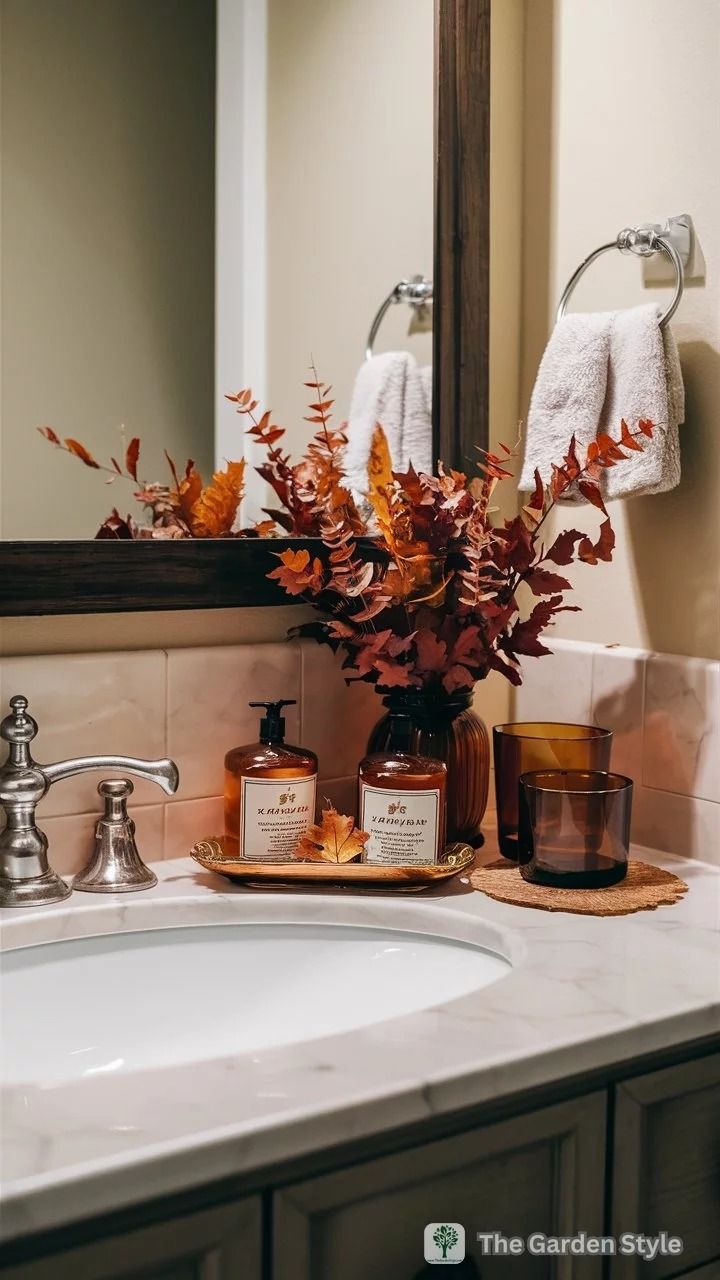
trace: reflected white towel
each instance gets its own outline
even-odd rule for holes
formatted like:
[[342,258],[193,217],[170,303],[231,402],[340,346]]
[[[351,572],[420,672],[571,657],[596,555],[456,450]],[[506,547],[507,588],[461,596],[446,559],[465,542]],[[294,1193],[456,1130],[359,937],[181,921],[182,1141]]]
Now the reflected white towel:
[[[520,490],[533,490],[534,472],[538,470],[544,482],[550,481],[552,463],[561,464],[574,433],[579,456],[583,456],[588,446],[595,438],[606,393],[611,330],[614,312],[566,315],[555,326],[541,361],[531,398],[527,422],[524,460],[519,483]],[[583,500],[573,487],[564,496],[566,500]]]
[[399,469],[406,471],[411,462],[416,472],[432,473],[433,468],[432,447],[432,367],[428,365],[413,368],[409,371],[406,389],[405,409],[401,445],[402,463]]
[[356,378],[347,427],[348,443],[345,453],[345,469],[351,489],[357,496],[367,492],[367,467],[373,433],[378,422],[382,425],[387,438],[394,470],[406,470],[411,459],[416,470],[430,470],[432,429],[431,408],[431,369],[419,368],[413,356],[405,352],[387,352],[373,357],[361,365]]
[[603,472],[603,488],[606,499],[662,493],[676,487],[680,479],[679,425],[685,420],[684,387],[676,343],[669,326],[661,331],[658,321],[662,313],[654,303],[616,312],[612,324],[607,393],[600,419],[600,428],[617,438],[623,418],[634,432],[640,418],[650,419],[656,427],[652,440],[643,440],[643,452],[631,452],[626,460]]

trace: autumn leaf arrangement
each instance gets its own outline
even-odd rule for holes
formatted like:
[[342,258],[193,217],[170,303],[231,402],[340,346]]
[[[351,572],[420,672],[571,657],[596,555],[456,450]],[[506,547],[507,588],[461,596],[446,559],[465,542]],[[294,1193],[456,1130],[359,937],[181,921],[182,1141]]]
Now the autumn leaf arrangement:
[[[498,671],[514,685],[521,684],[521,660],[551,653],[540,637],[559,613],[579,608],[564,602],[572,583],[557,570],[579,561],[591,565],[611,561],[615,540],[599,482],[605,469],[620,464],[653,436],[653,423],[642,419],[633,432],[623,420],[617,439],[601,433],[580,458],[574,436],[546,485],[536,470],[534,491],[517,516],[498,521],[493,499],[497,485],[514,477],[511,468],[517,450],[501,444],[499,454],[480,449],[474,478],[439,464],[437,475],[393,471],[385,435],[378,425],[372,441],[366,501],[372,516],[365,518],[343,480],[341,438],[328,431],[323,442],[330,482],[318,487],[316,513],[324,553],[288,549],[277,553],[280,565],[269,573],[291,595],[310,601],[323,616],[295,628],[295,634],[311,636],[343,651],[346,679],[368,681],[384,694],[413,690],[439,702],[465,694],[492,671]],[[602,516],[596,541],[572,527],[546,542],[546,520],[558,502],[573,492],[586,499]],[[319,399],[318,413],[329,413],[330,403]]]
[[[601,433],[580,456],[574,436],[545,484],[536,470],[534,491],[517,515],[501,520],[493,503],[498,484],[512,479],[517,446],[498,445],[500,453],[478,450],[477,474],[471,477],[440,464],[437,475],[394,471],[381,425],[373,434],[366,495],[353,495],[345,482],[343,459],[347,436],[333,425],[331,389],[312,372],[308,421],[316,430],[303,457],[295,464],[281,445],[285,430],[273,423],[270,411],[257,415],[258,404],[249,388],[226,396],[247,424],[247,435],[264,450],[264,461],[256,468],[269,485],[277,502],[252,529],[235,529],[243,489],[245,462],[230,462],[205,485],[191,460],[181,474],[168,456],[170,482],[166,485],[139,480],[139,439],[129,441],[122,465],[114,458],[104,467],[76,439],[63,439],[50,427],[39,428],[47,440],[114,480],[126,478],[138,486],[133,496],[150,511],[151,524],[143,528],[114,509],[96,536],[106,538],[159,538],[264,536],[281,533],[317,538],[317,548],[278,551],[279,565],[268,574],[289,594],[313,604],[320,617],[294,630],[342,650],[346,679],[370,682],[382,693],[414,690],[440,700],[466,693],[493,670],[519,686],[522,660],[550,653],[540,638],[559,613],[579,608],[564,601],[572,583],[559,571],[578,561],[591,565],[611,561],[615,539],[600,486],[602,473],[643,448],[653,434],[653,423],[641,419],[633,431],[622,421],[617,438]],[[559,501],[577,494],[588,501],[602,516],[596,540],[571,527],[546,542],[547,517]]]
[[[247,422],[246,435],[265,452],[264,460],[254,468],[271,487],[277,504],[264,511],[266,518],[248,527],[238,527],[238,516],[245,489],[245,460],[229,461],[205,485],[193,459],[189,459],[181,472],[165,450],[169,476],[168,483],[146,481],[139,476],[141,441],[134,436],[121,451],[122,462],[113,456],[108,463],[99,462],[83,443],[72,437],[61,437],[51,425],[38,427],[39,434],[54,447],[78,459],[88,468],[104,474],[108,486],[127,480],[133,485],[132,497],[143,509],[143,518],[123,517],[115,506],[94,537],[98,539],[135,539],[240,538],[289,534],[296,537],[320,536],[320,512],[342,480],[340,459],[347,441],[344,431],[330,427],[331,388],[320,382],[313,368],[313,380],[304,384],[310,393],[309,413],[304,420],[318,428],[303,457],[294,464],[281,443],[286,430],[274,424],[268,411],[257,417],[258,404],[249,389],[225,396]],[[356,532],[361,532],[361,521],[355,516]]]

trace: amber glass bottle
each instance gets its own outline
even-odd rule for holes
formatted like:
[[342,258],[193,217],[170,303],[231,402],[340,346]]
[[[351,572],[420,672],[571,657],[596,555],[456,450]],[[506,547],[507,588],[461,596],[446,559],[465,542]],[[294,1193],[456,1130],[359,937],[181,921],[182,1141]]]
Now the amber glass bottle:
[[393,749],[387,752],[370,754],[361,761],[359,768],[358,820],[361,829],[371,834],[363,857],[365,862],[386,865],[415,865],[437,863],[445,846],[447,766],[442,762],[410,752],[411,726],[408,716],[394,714],[392,728]]
[[318,757],[310,751],[284,742],[285,721],[281,713],[283,706],[294,705],[294,699],[275,702],[250,702],[250,707],[265,707],[265,714],[260,721],[259,741],[228,752],[225,759],[225,841],[228,852],[248,861],[282,862],[292,860],[300,838],[314,820]]

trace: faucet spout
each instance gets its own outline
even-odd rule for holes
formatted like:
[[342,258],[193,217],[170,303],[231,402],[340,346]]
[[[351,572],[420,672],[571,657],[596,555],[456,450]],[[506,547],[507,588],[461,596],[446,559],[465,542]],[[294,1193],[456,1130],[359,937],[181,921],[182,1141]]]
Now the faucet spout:
[[179,775],[175,763],[168,758],[152,761],[123,756],[106,755],[81,757],[59,762],[41,767],[49,787],[56,782],[84,772],[98,769],[107,770],[119,770],[157,784],[168,794],[176,793],[179,783]]

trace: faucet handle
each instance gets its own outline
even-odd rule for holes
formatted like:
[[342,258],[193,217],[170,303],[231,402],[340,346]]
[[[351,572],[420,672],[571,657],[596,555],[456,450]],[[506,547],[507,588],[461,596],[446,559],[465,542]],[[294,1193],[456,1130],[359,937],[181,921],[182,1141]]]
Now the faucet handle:
[[73,888],[80,891],[108,893],[135,891],[151,887],[157,883],[157,876],[142,862],[135,840],[135,825],[127,812],[127,800],[135,788],[129,778],[101,780],[97,789],[104,801],[104,815],[97,821],[93,853],[87,865],[74,879]]
[[120,779],[109,779],[101,781],[97,788],[99,794],[104,798],[105,806],[104,817],[106,821],[118,821],[127,820],[127,800],[134,791],[134,786],[131,780],[127,778]]
[[35,738],[38,732],[38,725],[34,718],[27,713],[28,699],[23,695],[17,694],[10,699],[11,713],[3,719],[0,725],[0,736],[11,745],[11,755],[13,746],[21,744],[28,744]]

